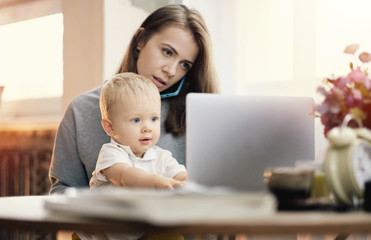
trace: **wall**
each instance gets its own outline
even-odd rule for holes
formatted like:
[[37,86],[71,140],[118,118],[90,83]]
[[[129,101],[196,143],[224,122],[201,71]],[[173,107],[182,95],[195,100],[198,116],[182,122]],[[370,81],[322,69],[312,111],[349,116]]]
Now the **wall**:
[[109,0],[104,0],[104,45],[103,68],[103,81],[115,74],[119,66],[133,35],[140,26],[140,25],[149,13],[162,6],[172,2],[167,0],[146,1],[138,0],[119,0],[115,1]]

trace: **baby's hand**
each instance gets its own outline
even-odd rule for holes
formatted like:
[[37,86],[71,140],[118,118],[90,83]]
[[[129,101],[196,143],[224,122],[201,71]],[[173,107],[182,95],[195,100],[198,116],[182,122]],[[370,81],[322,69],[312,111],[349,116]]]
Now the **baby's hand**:
[[178,187],[184,186],[184,184],[182,181],[178,181],[174,179],[170,178],[160,175],[156,175],[155,179],[154,177],[155,188],[163,189],[164,188],[171,190]]
[[182,186],[186,186],[188,182],[189,181],[185,180],[183,181],[179,181],[181,185]]

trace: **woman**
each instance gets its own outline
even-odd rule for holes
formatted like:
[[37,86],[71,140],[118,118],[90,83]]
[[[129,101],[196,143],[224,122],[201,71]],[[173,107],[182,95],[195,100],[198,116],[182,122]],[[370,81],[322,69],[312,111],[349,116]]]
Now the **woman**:
[[[168,5],[157,10],[147,17],[133,37],[117,73],[128,72],[134,72],[151,79],[155,84],[163,97],[162,104],[161,128],[162,134],[157,145],[170,151],[180,164],[185,164],[185,98],[187,93],[193,92],[216,93],[218,90],[215,71],[211,55],[211,46],[210,37],[204,21],[199,13],[182,5]],[[90,179],[94,170],[100,148],[105,143],[110,141],[100,124],[101,116],[99,108],[99,98],[101,86],[83,94],[72,100],[60,124],[56,138],[49,175],[51,183],[50,193],[62,192],[68,187],[88,187]]]

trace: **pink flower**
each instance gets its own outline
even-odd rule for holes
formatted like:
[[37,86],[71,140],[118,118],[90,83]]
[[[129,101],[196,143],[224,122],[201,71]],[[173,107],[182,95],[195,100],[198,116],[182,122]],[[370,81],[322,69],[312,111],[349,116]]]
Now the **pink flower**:
[[339,88],[335,86],[331,88],[330,91],[332,95],[332,96],[329,97],[329,99],[333,98],[334,100],[334,101],[338,102],[344,99],[344,95],[347,91],[347,89],[345,88]]
[[361,107],[363,101],[361,92],[357,89],[352,89],[346,97],[346,106],[349,108],[357,107]]
[[[371,80],[367,75],[368,70],[367,67],[357,65],[357,69],[353,69],[353,63],[350,63],[351,71],[345,76],[327,78],[325,82],[325,86],[319,86],[316,91],[324,97],[322,103],[315,105],[315,111],[320,115],[321,121],[324,126],[324,132],[326,137],[328,131],[334,127],[341,125],[345,116],[350,113],[360,118],[363,124],[363,126],[371,129]],[[358,57],[362,64],[371,62],[371,54],[367,52],[362,52]],[[352,44],[345,48],[344,53],[356,55],[354,54],[359,48],[359,44]],[[349,123],[349,127],[358,127],[358,125],[353,122]]]
[[371,54],[367,52],[363,52],[359,55],[359,59],[364,63],[367,63],[371,61]]
[[325,97],[327,97],[329,94],[327,90],[322,86],[320,86],[316,89],[318,90],[316,91]]
[[341,89],[345,88],[347,83],[348,83],[348,79],[345,77],[340,77],[336,79],[334,83],[334,87],[335,85],[336,87]]
[[351,94],[352,92],[352,96],[355,100],[359,101],[362,101],[362,96],[361,91],[360,91],[357,89],[352,89]]
[[351,44],[349,45],[345,48],[343,52],[347,54],[355,54],[355,52],[359,49],[360,45],[358,44]]
[[358,82],[365,83],[366,80],[366,76],[364,72],[358,67],[357,69],[350,72],[347,76],[350,80],[350,82]]

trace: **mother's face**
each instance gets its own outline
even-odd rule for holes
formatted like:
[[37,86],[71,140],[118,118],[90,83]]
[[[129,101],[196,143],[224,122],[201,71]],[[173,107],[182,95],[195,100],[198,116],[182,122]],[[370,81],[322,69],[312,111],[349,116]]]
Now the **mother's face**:
[[191,32],[175,26],[170,26],[165,28],[161,31],[155,34],[145,43],[139,43],[137,47],[140,51],[137,62],[137,66],[138,74],[142,75],[152,80],[158,88],[160,92],[165,90],[171,87],[183,77],[193,65],[197,57],[199,50],[198,46]]

